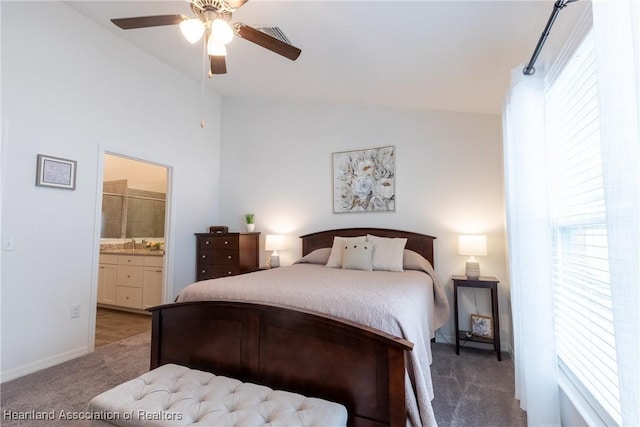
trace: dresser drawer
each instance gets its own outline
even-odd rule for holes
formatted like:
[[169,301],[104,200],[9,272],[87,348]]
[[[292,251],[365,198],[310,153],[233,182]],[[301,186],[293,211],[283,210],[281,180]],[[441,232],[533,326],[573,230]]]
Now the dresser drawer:
[[123,286],[116,286],[116,305],[132,308],[137,308],[142,309],[142,300],[143,292],[142,288],[131,287]]
[[198,263],[202,265],[234,265],[238,264],[238,251],[230,249],[231,250],[224,250],[200,250],[198,254]]
[[236,234],[230,234],[226,235],[206,237],[198,237],[198,244],[200,249],[206,249],[210,248],[215,249],[233,249],[237,250],[239,247],[239,236]]
[[163,256],[145,256],[144,259],[144,266],[164,267],[163,266]]
[[100,254],[99,257],[99,263],[102,264],[117,264],[118,259],[118,255],[108,254]]
[[118,255],[118,265],[128,265],[143,266],[144,264],[144,256],[134,256],[122,255]]
[[143,278],[144,268],[136,266],[131,266],[119,265],[117,268],[117,276],[116,281],[117,285],[122,286],[138,287],[141,288],[143,287]]
[[199,267],[197,273],[197,281],[231,276],[239,274],[239,270],[238,266],[223,266],[203,265]]

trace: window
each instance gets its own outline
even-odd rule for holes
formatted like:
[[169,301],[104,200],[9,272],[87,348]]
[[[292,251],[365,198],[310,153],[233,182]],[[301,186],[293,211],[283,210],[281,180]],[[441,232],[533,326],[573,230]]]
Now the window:
[[560,367],[607,422],[616,425],[622,425],[617,367],[615,337],[609,269],[606,209],[604,195],[595,50],[593,35],[590,31],[554,80],[545,88],[548,168],[550,180],[550,212],[552,251],[552,278],[553,282],[556,349]]
[[561,417],[577,411],[588,425],[640,426],[640,370],[638,359],[640,340],[640,145],[640,4],[636,1],[591,2],[558,53],[556,61],[540,75],[524,76],[521,69],[512,69],[512,82],[504,110],[505,186],[514,335],[514,360],[517,398],[528,414],[529,423],[537,425],[555,425],[572,421]]

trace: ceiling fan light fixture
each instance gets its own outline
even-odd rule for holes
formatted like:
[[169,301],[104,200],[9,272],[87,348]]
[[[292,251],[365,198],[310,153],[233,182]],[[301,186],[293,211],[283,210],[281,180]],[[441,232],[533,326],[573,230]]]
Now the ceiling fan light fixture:
[[193,44],[200,40],[204,33],[205,29],[205,24],[198,18],[191,19],[186,19],[180,23],[180,28],[182,33],[189,43]]
[[214,39],[216,44],[220,44],[225,45],[231,42],[234,36],[234,32],[230,25],[223,19],[217,18],[212,22],[211,29],[211,38]]
[[207,47],[207,51],[208,55],[213,56],[221,56],[225,57],[227,56],[227,52],[226,47],[224,44],[216,43],[213,37],[211,37],[208,42]]

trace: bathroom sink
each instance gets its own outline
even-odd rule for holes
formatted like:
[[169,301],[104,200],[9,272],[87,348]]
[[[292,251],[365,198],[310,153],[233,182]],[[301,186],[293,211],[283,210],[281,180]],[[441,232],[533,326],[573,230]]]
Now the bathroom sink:
[[139,249],[105,249],[100,251],[101,254],[108,254],[131,255],[137,255],[144,256],[142,255],[160,256],[164,255],[164,250]]

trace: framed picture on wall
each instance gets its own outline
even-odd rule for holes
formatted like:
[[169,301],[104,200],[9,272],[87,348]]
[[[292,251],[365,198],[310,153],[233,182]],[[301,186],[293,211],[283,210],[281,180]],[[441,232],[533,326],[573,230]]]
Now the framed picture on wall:
[[333,213],[359,212],[373,212],[378,211],[382,212],[395,211],[395,146],[383,147],[333,153]]
[[76,161],[39,154],[37,156],[37,167],[36,186],[44,186],[64,189],[75,190],[76,182]]

